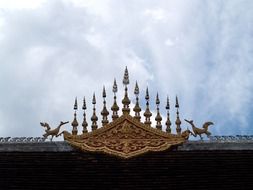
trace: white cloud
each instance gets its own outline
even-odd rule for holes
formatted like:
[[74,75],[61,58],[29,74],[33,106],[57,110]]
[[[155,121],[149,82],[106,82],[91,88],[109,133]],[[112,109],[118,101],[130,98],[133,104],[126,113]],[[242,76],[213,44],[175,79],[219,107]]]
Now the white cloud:
[[[191,1],[190,5],[182,1],[101,1],[56,0],[58,1],[26,1],[20,6],[20,1],[0,1],[0,49],[0,89],[1,93],[0,112],[0,135],[30,135],[39,136],[43,131],[39,125],[39,121],[47,121],[56,126],[60,120],[72,120],[73,114],[73,101],[76,95],[81,105],[81,99],[85,94],[88,108],[87,119],[90,120],[91,110],[91,98],[94,90],[97,96],[97,115],[102,108],[101,89],[105,84],[108,96],[107,100],[108,110],[112,102],[111,86],[115,76],[119,85],[118,101],[119,105],[123,94],[122,77],[125,66],[128,66],[130,77],[129,96],[134,101],[133,91],[135,80],[138,80],[141,92],[140,97],[143,111],[145,107],[144,97],[146,86],[149,85],[151,101],[151,109],[155,110],[155,92],[160,91],[161,111],[165,116],[165,100],[168,93],[171,99],[171,107],[173,107],[175,94],[179,96],[181,118],[193,118],[198,126],[206,120],[213,120],[216,125],[211,129],[214,134],[227,134],[252,133],[250,113],[253,109],[251,105],[253,94],[252,77],[253,73],[252,58],[252,16],[251,12],[252,2],[226,1],[213,2],[205,1]],[[175,110],[172,108],[171,119],[174,124]],[[79,124],[82,119],[82,111],[78,111]],[[182,127],[186,127],[185,122]]]
[[101,35],[99,34],[87,34],[86,37],[86,39],[90,44],[96,48],[100,48],[99,49],[104,47],[105,46],[104,41],[101,37]]
[[23,9],[35,9],[42,5],[42,4],[47,1],[45,0],[21,0],[23,1],[19,0],[0,0],[0,9],[8,9],[12,10]]
[[175,44],[172,40],[168,38],[165,42],[165,45],[170,46],[174,46]]
[[148,9],[144,11],[144,14],[148,16],[150,16],[153,18],[151,19],[158,20],[166,20],[166,14],[164,10],[160,8],[156,8],[158,9]]

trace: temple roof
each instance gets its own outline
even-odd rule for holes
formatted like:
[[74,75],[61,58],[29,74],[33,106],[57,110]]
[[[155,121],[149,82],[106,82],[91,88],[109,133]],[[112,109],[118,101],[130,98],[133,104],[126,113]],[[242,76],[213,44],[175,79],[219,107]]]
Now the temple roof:
[[[74,152],[78,151],[66,142],[62,141],[58,141],[52,142],[46,141],[48,142],[10,142],[0,143],[0,152]],[[189,141],[180,146],[175,149],[172,150],[174,151],[179,151],[177,152],[186,151],[214,151],[235,150],[242,150],[240,151],[249,150],[253,151],[253,140],[249,141],[236,141],[232,142],[226,141],[228,142],[222,141]]]

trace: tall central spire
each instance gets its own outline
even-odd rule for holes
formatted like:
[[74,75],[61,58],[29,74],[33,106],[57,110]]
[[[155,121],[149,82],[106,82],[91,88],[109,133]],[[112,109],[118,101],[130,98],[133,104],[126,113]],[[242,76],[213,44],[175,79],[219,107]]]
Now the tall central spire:
[[128,72],[127,67],[125,69],[123,81],[123,85],[125,86],[125,93],[124,97],[122,101],[123,106],[122,110],[123,114],[129,114],[130,112],[129,103],[130,105],[130,99],[128,97],[128,90],[127,86],[129,83],[129,76]]

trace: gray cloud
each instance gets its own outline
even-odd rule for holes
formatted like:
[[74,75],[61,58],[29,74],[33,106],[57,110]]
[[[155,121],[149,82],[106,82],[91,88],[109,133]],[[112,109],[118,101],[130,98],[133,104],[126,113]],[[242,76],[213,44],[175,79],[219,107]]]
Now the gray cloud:
[[[230,134],[253,133],[249,125],[252,120],[250,116],[253,91],[252,78],[252,21],[253,17],[251,13],[253,3],[249,1],[191,1],[187,4],[183,1],[125,1],[91,2],[82,5],[60,0],[58,1],[48,1],[36,8],[15,10],[1,9],[0,14],[3,23],[0,27],[0,89],[1,93],[0,110],[0,136],[39,136],[43,131],[39,125],[39,121],[47,121],[55,126],[59,120],[72,120],[73,99],[77,96],[81,105],[82,96],[86,96],[88,108],[88,118],[91,114],[91,97],[94,90],[97,94],[98,104],[98,115],[102,107],[101,89],[105,84],[108,94],[108,108],[112,103],[111,84],[115,76],[120,87],[119,98],[123,96],[123,89],[121,83],[124,67],[128,66],[130,73],[131,84],[129,89],[133,89],[135,80],[139,81],[142,98],[147,84],[154,100],[156,92],[160,92],[161,101],[165,102],[166,95],[169,94],[174,104],[174,98],[177,93],[180,99],[182,118],[193,118],[199,125],[206,120],[211,119],[217,124],[211,131],[216,134]],[[81,124],[81,111],[78,118]],[[165,110],[162,108],[163,115]]]

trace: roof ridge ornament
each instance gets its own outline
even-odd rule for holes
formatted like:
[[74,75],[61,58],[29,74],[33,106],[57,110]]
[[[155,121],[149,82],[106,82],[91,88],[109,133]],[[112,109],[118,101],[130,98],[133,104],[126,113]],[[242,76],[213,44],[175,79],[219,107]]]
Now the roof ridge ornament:
[[155,118],[156,122],[157,120],[156,128],[160,130],[162,130],[162,123],[161,125],[162,118],[160,114],[159,107],[160,102],[158,92],[157,93],[156,100],[157,110],[157,114]]
[[114,96],[114,102],[111,108],[112,112],[113,111],[112,115],[112,119],[113,121],[119,117],[117,112],[119,111],[119,108],[117,104],[116,95],[118,89],[117,86],[116,80],[114,77],[114,82],[112,92],[113,90]]
[[81,132],[86,133],[88,132],[87,128],[88,124],[86,120],[86,113],[85,112],[86,108],[86,104],[85,97],[84,95],[83,102],[83,108],[82,106],[83,112],[83,121],[82,125],[83,127],[83,131]]
[[180,124],[181,126],[181,121],[179,115],[179,105],[178,98],[176,95],[176,102],[175,107],[177,110],[176,115],[177,113],[177,118],[175,122],[176,126],[176,130],[178,135],[182,134],[181,133],[181,129]]
[[150,113],[149,104],[149,95],[148,86],[146,89],[146,97],[145,95],[146,103],[146,109],[144,113],[145,118],[145,122],[144,123],[149,126],[151,126],[151,122],[150,118],[152,115],[151,111]]
[[125,69],[123,81],[123,85],[125,86],[125,95],[122,101],[123,106],[122,110],[123,114],[129,114],[130,112],[129,104],[131,103],[130,99],[128,97],[128,90],[127,86],[129,83],[129,76],[127,66]]
[[103,101],[104,107],[103,105],[103,110],[101,112],[102,118],[103,116],[102,122],[102,126],[104,126],[109,123],[107,116],[109,115],[109,113],[106,107],[106,99],[105,101],[106,95],[105,86],[103,86],[103,91],[102,95],[104,100]]
[[144,113],[145,121],[142,123],[140,114],[141,110],[139,103],[139,96],[140,92],[137,80],[135,84],[134,93],[136,101],[133,110],[135,112],[134,116],[130,116],[130,110],[129,106],[131,101],[128,96],[129,73],[126,66],[124,74],[123,82],[125,93],[122,101],[123,105],[122,111],[122,115],[118,116],[119,107],[117,104],[117,99],[116,94],[118,90],[116,79],[114,79],[112,90],[114,97],[113,104],[111,108],[112,112],[112,119],[111,123],[108,119],[109,112],[106,107],[106,93],[105,86],[103,86],[102,96],[103,100],[103,108],[101,112],[102,118],[102,126],[98,129],[96,110],[96,98],[94,93],[92,98],[93,110],[91,118],[91,131],[89,132],[87,128],[88,124],[86,120],[86,105],[85,96],[83,99],[83,111],[82,134],[78,134],[78,128],[77,113],[78,107],[77,98],[75,98],[74,109],[74,118],[72,124],[72,134],[65,130],[60,133],[60,127],[69,122],[61,122],[59,126],[52,130],[47,123],[40,123],[45,129],[44,139],[51,135],[51,141],[55,135],[56,137],[63,134],[65,141],[72,145],[72,146],[84,151],[89,151],[102,152],[118,156],[124,158],[128,158],[142,154],[151,151],[162,151],[170,148],[174,146],[178,146],[185,142],[191,135],[195,137],[198,135],[202,139],[202,134],[206,134],[208,137],[212,134],[208,131],[208,127],[214,123],[210,122],[205,122],[202,128],[198,128],[194,125],[192,120],[184,120],[192,126],[192,132],[187,128],[185,131],[181,132],[181,121],[179,115],[179,103],[177,95],[176,98],[175,104],[176,112],[176,117],[174,130],[176,131],[176,135],[172,133],[170,117],[170,106],[168,95],[166,107],[167,113],[167,118],[165,123],[166,127],[166,131],[163,131],[162,126],[162,117],[160,109],[160,100],[158,92],[157,93],[155,101],[156,105],[156,114],[155,119],[156,123],[155,127],[151,127],[151,121],[152,113],[150,109],[150,99],[148,87],[146,89],[146,93],[145,97],[146,101],[146,108]]
[[74,119],[72,123],[71,123],[73,128],[72,131],[72,135],[77,135],[78,131],[77,126],[78,128],[78,122],[76,118],[76,112],[78,108],[77,100],[77,96],[75,99],[74,108],[75,112],[74,110]]
[[135,113],[135,114],[134,118],[139,121],[141,120],[141,116],[140,115],[141,109],[139,105],[139,96],[138,98],[139,94],[139,89],[137,81],[136,81],[134,93],[136,97],[136,103],[134,108],[133,109]]
[[94,91],[92,102],[93,106],[93,114],[91,118],[92,124],[91,126],[92,130],[93,131],[97,129],[98,128],[97,121],[98,121],[98,117],[96,115],[96,110],[95,106],[96,102],[95,93]]
[[169,98],[167,95],[167,103],[165,109],[166,107],[167,113],[167,119],[166,123],[165,123],[167,127],[166,126],[166,131],[167,133],[171,133],[171,126],[170,115],[169,111],[170,109]]

